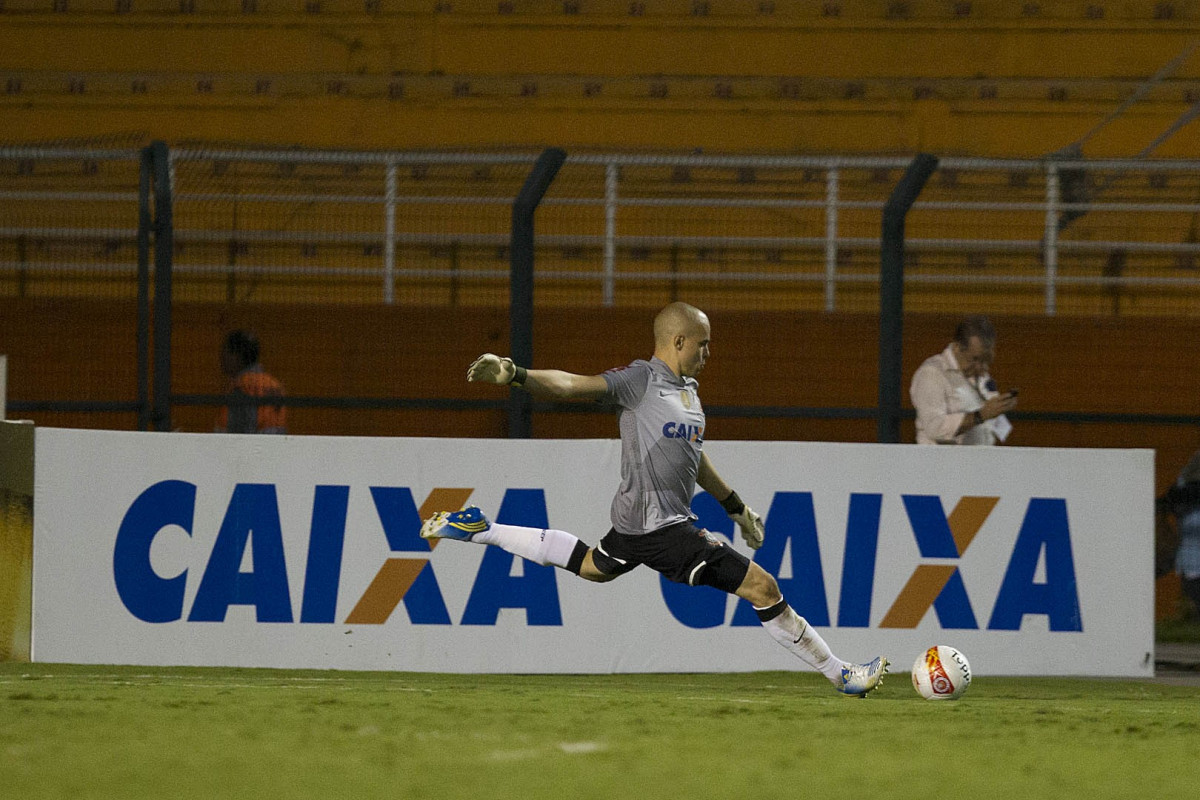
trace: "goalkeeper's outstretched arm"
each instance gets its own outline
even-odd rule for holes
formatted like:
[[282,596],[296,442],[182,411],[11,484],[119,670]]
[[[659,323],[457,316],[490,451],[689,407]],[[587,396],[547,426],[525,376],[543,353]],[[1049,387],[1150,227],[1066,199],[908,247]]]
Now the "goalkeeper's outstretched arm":
[[512,359],[488,353],[476,359],[469,367],[467,373],[468,381],[514,386],[524,389],[537,397],[560,400],[569,399],[598,399],[607,393],[607,384],[602,375],[585,376],[554,369],[528,369],[515,365]]

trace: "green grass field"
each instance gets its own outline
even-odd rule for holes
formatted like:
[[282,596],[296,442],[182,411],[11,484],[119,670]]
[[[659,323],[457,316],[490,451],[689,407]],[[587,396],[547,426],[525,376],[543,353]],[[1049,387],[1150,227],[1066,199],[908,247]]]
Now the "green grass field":
[[868,700],[842,698],[812,673],[562,676],[489,676],[0,664],[0,796],[7,798],[555,798],[781,798],[841,797],[902,798],[919,796],[1101,798],[1192,797],[1200,786],[1200,689],[1154,681],[979,678],[958,703],[932,703],[917,698],[902,667]]

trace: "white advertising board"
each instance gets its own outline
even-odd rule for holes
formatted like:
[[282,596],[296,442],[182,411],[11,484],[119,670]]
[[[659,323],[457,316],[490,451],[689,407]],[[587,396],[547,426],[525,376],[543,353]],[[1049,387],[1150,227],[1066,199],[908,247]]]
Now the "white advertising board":
[[[541,672],[740,671],[806,668],[765,634],[747,603],[708,588],[669,584],[644,567],[608,584],[591,584],[561,570],[528,564],[493,547],[443,540],[432,550],[418,535],[422,515],[470,502],[498,521],[568,530],[593,545],[604,535],[619,470],[619,442],[237,436],[40,429],[36,432],[33,659],[45,662],[291,667],[458,672]],[[903,671],[929,644],[952,644],[967,653],[977,674],[1147,676],[1153,673],[1153,452],[1146,450],[970,448],[805,443],[709,442],[705,446],[718,470],[767,521],[766,543],[753,558],[777,577],[786,597],[845,660],[863,660],[883,652]],[[693,503],[702,526],[733,538],[734,528],[711,497],[701,493]]]

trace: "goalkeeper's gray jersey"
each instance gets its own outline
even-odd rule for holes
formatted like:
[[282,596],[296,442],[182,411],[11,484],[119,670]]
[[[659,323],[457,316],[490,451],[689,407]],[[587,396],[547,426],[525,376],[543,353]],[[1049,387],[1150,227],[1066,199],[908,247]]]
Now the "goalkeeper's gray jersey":
[[611,506],[611,521],[616,531],[630,535],[640,535],[695,518],[690,509],[701,456],[705,417],[697,392],[698,384],[694,378],[680,378],[659,358],[637,360],[626,366],[603,373],[609,389],[605,399],[620,406],[619,423],[622,444],[621,461],[621,483]]

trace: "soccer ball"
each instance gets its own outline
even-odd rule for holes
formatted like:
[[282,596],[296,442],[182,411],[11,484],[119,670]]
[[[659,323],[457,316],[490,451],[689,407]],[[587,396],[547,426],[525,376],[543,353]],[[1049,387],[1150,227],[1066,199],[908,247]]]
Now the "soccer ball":
[[970,685],[972,677],[970,666],[965,656],[955,648],[944,645],[935,645],[924,652],[916,660],[912,669],[912,682],[917,693],[927,700],[954,700],[963,695]]

